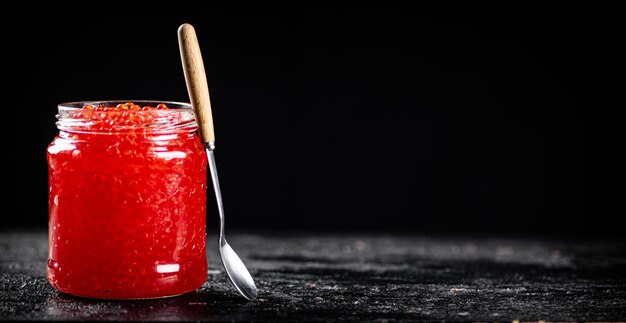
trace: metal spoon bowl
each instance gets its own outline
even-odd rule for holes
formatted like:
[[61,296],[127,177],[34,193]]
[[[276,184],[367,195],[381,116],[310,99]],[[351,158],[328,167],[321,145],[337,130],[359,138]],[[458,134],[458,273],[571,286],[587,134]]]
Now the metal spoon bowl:
[[257,290],[254,282],[244,263],[226,241],[224,231],[224,210],[223,205],[213,150],[215,146],[208,146],[206,150],[209,162],[209,166],[219,211],[220,221],[220,228],[218,244],[219,253],[224,267],[231,281],[236,288],[243,296],[249,300],[254,300],[257,296]]

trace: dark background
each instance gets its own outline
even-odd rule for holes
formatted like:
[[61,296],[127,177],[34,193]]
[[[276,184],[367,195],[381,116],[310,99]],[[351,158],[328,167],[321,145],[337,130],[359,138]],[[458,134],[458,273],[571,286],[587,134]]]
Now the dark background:
[[[319,2],[202,4],[179,2],[137,5],[115,2],[86,6],[40,6],[21,4],[3,13],[4,145],[3,158],[3,227],[47,227],[47,184],[46,147],[56,134],[55,117],[57,103],[82,100],[137,99],[188,101],[178,48],[177,29],[184,21],[194,25],[200,42],[211,93],[217,140],[216,155],[229,229],[277,229],[333,231],[482,232],[513,234],[611,234],[620,232],[616,213],[609,213],[607,149],[616,149],[612,113],[620,104],[606,104],[617,55],[615,50],[624,37],[616,30],[616,8],[575,5],[501,5],[377,3],[371,5],[327,4]],[[216,224],[216,208],[209,205],[209,224]]]

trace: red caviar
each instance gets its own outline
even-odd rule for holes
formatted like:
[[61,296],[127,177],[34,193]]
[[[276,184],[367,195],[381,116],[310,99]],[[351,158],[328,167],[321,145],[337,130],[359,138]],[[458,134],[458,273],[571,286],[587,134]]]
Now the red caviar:
[[130,102],[117,104],[86,104],[82,107],[59,109],[59,134],[47,148],[49,175],[49,255],[47,273],[50,284],[61,292],[83,297],[126,299],[163,297],[181,294],[197,289],[205,282],[207,271],[205,244],[206,202],[206,157],[203,146],[195,130],[193,113],[188,105],[172,108],[164,104],[142,105]]

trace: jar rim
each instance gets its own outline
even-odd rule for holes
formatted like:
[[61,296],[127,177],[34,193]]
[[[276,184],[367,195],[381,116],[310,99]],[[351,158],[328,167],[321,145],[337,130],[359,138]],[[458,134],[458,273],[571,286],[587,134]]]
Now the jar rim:
[[[197,128],[194,112],[190,103],[185,102],[158,100],[101,100],[99,101],[81,101],[67,102],[58,104],[57,123],[57,128],[61,131],[76,133],[95,133],[114,134],[129,133],[156,134],[186,132],[194,132]],[[119,104],[124,104],[128,102],[138,105],[155,107],[161,104],[167,105],[167,109],[132,110],[124,110],[114,109],[101,111],[82,108],[87,105],[110,107],[114,107]]]
[[155,106],[162,103],[168,105],[169,108],[180,109],[191,109],[192,107],[191,103],[187,102],[178,101],[162,100],[144,99],[138,100],[126,99],[128,100],[84,100],[63,102],[58,104],[58,108],[66,110],[81,109],[86,105],[99,106],[105,105],[108,106],[114,106],[118,104],[123,104],[129,102],[142,106],[147,105]]

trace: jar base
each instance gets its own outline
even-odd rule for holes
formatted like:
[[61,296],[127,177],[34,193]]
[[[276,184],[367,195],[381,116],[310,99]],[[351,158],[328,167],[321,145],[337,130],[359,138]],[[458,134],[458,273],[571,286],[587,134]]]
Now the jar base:
[[67,297],[78,298],[86,300],[91,300],[104,301],[108,300],[113,301],[132,301],[153,300],[171,298],[177,297],[191,293],[195,292],[196,290],[176,294],[160,296],[148,297],[136,297],[138,298],[132,297],[128,298],[112,297],[102,297],[88,296],[73,294],[57,290],[59,294]]

